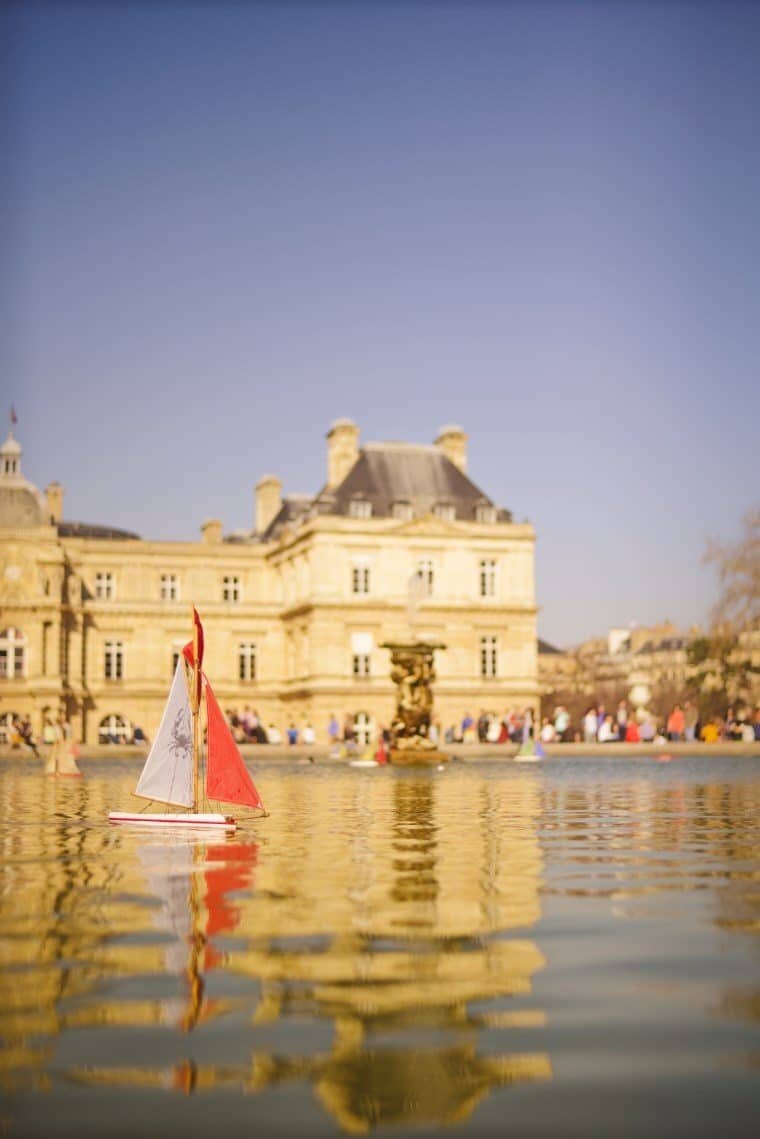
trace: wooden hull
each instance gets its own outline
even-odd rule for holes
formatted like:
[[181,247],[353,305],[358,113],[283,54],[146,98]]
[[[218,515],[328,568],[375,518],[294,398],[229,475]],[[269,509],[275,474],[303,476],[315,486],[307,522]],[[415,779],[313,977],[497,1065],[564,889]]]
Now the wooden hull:
[[450,755],[436,749],[410,748],[404,749],[392,748],[389,754],[389,762],[396,766],[438,766],[450,761]]
[[109,812],[109,822],[113,823],[181,830],[186,829],[233,832],[237,829],[236,819],[217,813],[185,813]]

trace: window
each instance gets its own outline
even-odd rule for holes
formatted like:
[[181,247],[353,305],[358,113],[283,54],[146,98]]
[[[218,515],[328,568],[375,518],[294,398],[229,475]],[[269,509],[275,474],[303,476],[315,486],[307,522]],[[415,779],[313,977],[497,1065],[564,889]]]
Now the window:
[[95,578],[95,595],[98,600],[112,600],[114,596],[114,581],[112,572],[97,572]]
[[351,637],[352,671],[354,677],[368,677],[371,672],[371,656],[373,648],[373,638],[371,633],[363,632],[352,632]]
[[256,644],[252,642],[245,642],[239,644],[239,680],[246,682],[254,681],[256,678]]
[[111,714],[102,720],[99,726],[98,738],[99,744],[126,744],[131,737],[131,733],[128,722],[122,715]]
[[367,747],[370,744],[372,736],[372,721],[370,716],[367,712],[359,711],[354,718],[354,729],[357,743],[361,746]]
[[176,671],[180,656],[185,645],[186,641],[174,641],[172,649],[172,663],[171,674],[173,678]]
[[362,499],[354,499],[349,504],[349,516],[356,518],[369,518],[372,514],[372,505],[370,501]]
[[365,632],[352,632],[351,637],[352,671],[354,677],[368,677],[371,673],[371,656],[373,648],[373,638],[371,633]]
[[223,601],[228,602],[238,602],[240,599],[240,580],[238,576],[223,576]]
[[495,678],[498,674],[498,638],[494,635],[480,637],[480,675],[484,678]]
[[22,678],[25,674],[26,664],[26,650],[27,638],[19,628],[9,627],[0,632],[0,679]]
[[368,561],[355,561],[352,566],[352,593],[356,595],[366,595],[370,593],[370,566]]
[[411,503],[407,501],[397,501],[393,503],[392,510],[392,515],[395,519],[404,520],[413,520],[413,507]]
[[163,602],[173,602],[179,600],[178,582],[176,574],[163,573],[160,579],[160,597]]
[[481,504],[476,507],[476,521],[482,523],[494,523],[496,520],[496,512],[495,507],[489,504]]
[[431,597],[433,591],[434,577],[434,562],[430,559],[423,559],[417,562],[417,574],[423,583],[424,589],[423,596]]
[[496,595],[496,572],[497,564],[495,560],[491,559],[482,559],[479,563],[479,592],[481,597],[492,597]]
[[106,680],[121,680],[123,677],[123,643],[119,641],[106,641],[104,646],[105,650],[104,655],[104,676]]
[[434,508],[434,515],[438,518],[445,521],[454,521],[456,517],[455,507],[451,504],[447,503],[437,503]]

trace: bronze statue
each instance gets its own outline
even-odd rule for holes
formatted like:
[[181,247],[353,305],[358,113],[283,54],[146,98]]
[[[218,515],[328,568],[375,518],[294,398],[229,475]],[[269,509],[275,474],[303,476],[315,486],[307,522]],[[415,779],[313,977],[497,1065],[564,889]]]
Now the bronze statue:
[[449,758],[438,752],[435,742],[429,738],[433,703],[432,684],[436,677],[433,661],[434,650],[445,646],[421,642],[383,645],[391,650],[391,678],[396,686],[396,709],[392,724],[393,739],[391,753],[391,762],[414,762],[416,753],[418,762],[435,762]]

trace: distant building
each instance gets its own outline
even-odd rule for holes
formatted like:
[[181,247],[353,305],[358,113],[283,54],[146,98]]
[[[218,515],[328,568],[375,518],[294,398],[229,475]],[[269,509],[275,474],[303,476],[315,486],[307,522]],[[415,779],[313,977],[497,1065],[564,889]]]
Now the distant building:
[[38,732],[46,715],[64,709],[85,741],[130,738],[136,724],[151,736],[156,729],[177,655],[188,636],[188,604],[196,603],[207,631],[207,661],[223,708],[255,708],[263,724],[313,723],[322,742],[330,714],[353,717],[360,740],[367,740],[393,715],[394,699],[384,641],[415,635],[447,644],[436,656],[435,717],[443,727],[483,708],[500,712],[538,704],[533,529],[493,502],[467,475],[467,437],[459,427],[444,428],[432,446],[396,442],[359,445],[359,430],[351,420],[337,420],[328,433],[326,484],[314,495],[283,495],[279,477],[265,475],[256,486],[254,528],[225,536],[220,520],[205,521],[199,542],[146,541],[122,529],[63,520],[63,489],[53,482],[43,495],[21,475],[21,447],[10,433],[0,452],[0,722],[11,713],[29,714]]
[[[652,703],[668,705],[676,700],[697,695],[694,673],[689,661],[689,644],[703,632],[696,626],[684,633],[668,620],[656,625],[645,627],[611,628],[606,637],[594,637],[570,649],[560,650],[544,641],[538,641],[539,678],[545,713],[556,698],[573,704],[576,713],[586,703],[607,702],[625,698],[635,706],[648,706]],[[749,661],[757,670],[760,666],[760,633],[748,631],[739,635],[733,655],[734,659]],[[756,680],[741,694],[728,695],[742,703],[753,703],[758,696]],[[705,687],[718,687],[721,682],[717,675],[708,679]]]
[[542,695],[555,692],[574,692],[577,684],[578,660],[572,652],[566,652],[539,638],[537,643],[538,655],[538,672],[539,684]]

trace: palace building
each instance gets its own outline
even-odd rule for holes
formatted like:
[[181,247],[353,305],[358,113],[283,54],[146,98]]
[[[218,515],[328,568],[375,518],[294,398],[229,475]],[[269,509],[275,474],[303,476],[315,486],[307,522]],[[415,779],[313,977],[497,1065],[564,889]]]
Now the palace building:
[[484,709],[501,714],[509,708],[538,708],[533,528],[497,505],[467,477],[467,435],[458,427],[443,428],[433,446],[393,442],[360,444],[358,426],[342,418],[327,433],[327,482],[314,496],[284,496],[278,476],[263,476],[255,489],[255,526],[249,531],[225,535],[220,520],[205,521],[198,542],[152,541],[123,530],[63,520],[63,488],[54,482],[42,493],[21,474],[22,448],[11,433],[0,450],[0,729],[11,715],[30,715],[35,733],[40,733],[45,716],[65,711],[78,737],[88,743],[129,740],[137,724],[151,737],[158,725],[177,656],[189,635],[189,604],[197,605],[206,630],[206,659],[223,709],[255,709],[264,727],[313,724],[319,742],[325,742],[328,717],[353,717],[360,741],[368,741],[393,715],[394,697],[385,642],[414,638],[447,645],[436,653],[435,719],[442,729]]

